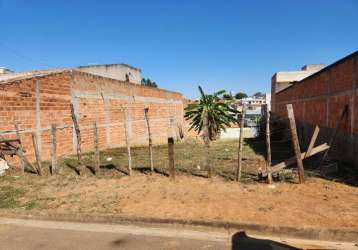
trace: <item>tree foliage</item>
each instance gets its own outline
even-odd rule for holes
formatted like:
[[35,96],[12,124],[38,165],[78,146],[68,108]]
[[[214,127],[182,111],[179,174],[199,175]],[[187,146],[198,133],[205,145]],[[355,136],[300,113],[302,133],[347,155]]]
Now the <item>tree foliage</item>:
[[242,99],[248,97],[246,93],[242,92],[238,92],[237,94],[236,92],[235,98],[239,100],[240,99]]
[[265,94],[261,92],[257,92],[252,95],[255,97],[264,97],[265,95]]
[[190,126],[189,130],[193,129],[199,134],[203,129],[204,120],[205,114],[207,111],[208,121],[208,131],[210,140],[214,140],[222,128],[224,131],[226,127],[230,127],[232,123],[237,123],[237,115],[238,111],[233,108],[234,100],[232,99],[227,100],[223,99],[223,95],[227,92],[224,90],[219,91],[212,94],[205,94],[201,87],[199,85],[199,89],[201,96],[199,102],[189,104],[185,110],[185,119],[190,121]]
[[156,83],[157,82],[151,81],[148,77],[147,79],[143,78],[141,81],[141,85],[153,87],[157,88],[158,87]]
[[223,99],[228,100],[233,100],[234,98],[231,93],[227,93],[223,94],[222,98],[223,96]]

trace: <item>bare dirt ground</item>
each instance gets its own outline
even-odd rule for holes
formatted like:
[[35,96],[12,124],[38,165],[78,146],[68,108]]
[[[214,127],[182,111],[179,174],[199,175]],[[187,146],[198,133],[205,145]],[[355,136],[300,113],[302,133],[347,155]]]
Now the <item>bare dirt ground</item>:
[[34,178],[2,181],[1,186],[25,187],[26,193],[19,199],[19,203],[23,204],[23,209],[48,210],[52,212],[93,213],[119,214],[125,216],[186,219],[226,221],[244,223],[255,223],[273,225],[326,227],[348,227],[358,229],[358,189],[353,187],[316,178],[311,178],[303,185],[287,183],[276,183],[274,189],[265,184],[239,184],[225,181],[219,178],[212,180],[197,177],[179,176],[174,183],[166,177],[156,174],[152,176],[137,174],[131,177],[127,176],[119,179],[99,179],[95,177],[87,178],[78,177],[65,179],[52,177],[34,182]]
[[[152,175],[142,171],[134,171],[134,176],[128,176],[117,170],[104,167],[99,175],[95,176],[89,172],[84,175],[78,176],[72,171],[63,169],[59,175],[39,177],[35,175],[27,174],[20,176],[16,173],[0,178],[0,208],[10,209],[15,212],[25,210],[44,211],[66,213],[106,214],[134,217],[169,218],[173,219],[204,220],[262,224],[278,226],[335,228],[352,228],[358,231],[358,188],[353,186],[309,176],[305,184],[297,184],[293,182],[277,182],[272,186],[252,180],[239,183],[231,181],[223,172],[229,173],[230,166],[225,170],[220,170],[212,180],[196,176],[180,171],[175,181],[171,182],[168,177],[157,173]],[[232,156],[227,156],[229,162],[235,161],[233,155],[237,153],[233,151]],[[225,154],[236,147],[235,144],[228,147],[228,151],[223,150]],[[218,170],[221,166],[217,165]],[[250,174],[249,170],[246,175]]]

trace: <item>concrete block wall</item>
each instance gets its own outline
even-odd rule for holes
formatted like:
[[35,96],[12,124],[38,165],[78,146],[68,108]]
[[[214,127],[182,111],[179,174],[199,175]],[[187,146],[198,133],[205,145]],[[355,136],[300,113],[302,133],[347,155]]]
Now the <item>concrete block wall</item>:
[[168,136],[172,136],[176,137],[178,126],[183,126],[183,99],[181,94],[135,84],[128,83],[92,75],[90,74],[74,71],[72,79],[72,101],[79,119],[80,126],[83,133],[83,143],[88,147],[92,147],[92,127],[93,121],[98,121],[98,126],[100,130],[100,146],[109,148],[113,147],[124,146],[125,142],[125,112],[127,112],[128,130],[132,145],[146,145],[148,141],[147,128],[144,113],[144,108],[149,108],[149,117],[154,144],[166,143]]
[[144,108],[149,108],[149,116],[154,144],[166,143],[168,136],[177,136],[178,126],[183,126],[183,99],[181,94],[131,83],[123,82],[74,70],[65,70],[65,71],[44,76],[20,80],[14,82],[0,83],[0,135],[4,138],[15,138],[14,123],[19,125],[21,138],[28,158],[34,160],[34,152],[30,133],[35,132],[38,138],[42,159],[46,160],[50,159],[50,126],[55,123],[58,127],[57,134],[57,144],[59,156],[76,153],[76,138],[71,117],[70,105],[73,103],[80,127],[82,140],[82,151],[93,151],[93,121],[97,122],[99,130],[99,140],[101,149],[121,146],[125,146],[124,120],[124,113],[127,109],[128,129],[132,145],[146,145],[148,141],[147,129],[144,114]]
[[344,120],[340,129],[336,144],[332,151],[331,156],[339,160],[352,164],[358,171],[358,153],[357,149],[358,141],[358,94],[357,90],[358,76],[358,52],[355,52],[307,78],[306,78],[283,91],[276,94],[275,99],[275,111],[274,115],[282,117],[287,117],[286,104],[291,103],[293,106],[296,119],[304,131],[305,141],[308,141],[311,136],[312,129],[315,125],[319,125],[322,129],[320,136],[321,141],[327,142],[336,127],[343,109],[346,104],[349,108],[349,114]]

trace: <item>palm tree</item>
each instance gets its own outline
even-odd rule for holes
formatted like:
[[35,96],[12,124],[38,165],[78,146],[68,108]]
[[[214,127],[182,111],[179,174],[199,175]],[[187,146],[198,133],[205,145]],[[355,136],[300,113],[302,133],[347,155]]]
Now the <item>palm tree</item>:
[[[233,108],[234,100],[230,99],[226,100],[222,98],[226,93],[225,89],[211,94],[205,94],[199,85],[199,89],[201,96],[199,102],[190,104],[186,108],[185,119],[190,121],[190,126],[189,130],[194,129],[197,133],[201,133],[204,128],[204,123],[207,123],[207,136],[209,140],[214,140],[217,136],[221,130],[225,130],[226,127],[230,127],[232,123],[237,123],[237,115],[238,111]],[[204,133],[204,137],[206,136]]]

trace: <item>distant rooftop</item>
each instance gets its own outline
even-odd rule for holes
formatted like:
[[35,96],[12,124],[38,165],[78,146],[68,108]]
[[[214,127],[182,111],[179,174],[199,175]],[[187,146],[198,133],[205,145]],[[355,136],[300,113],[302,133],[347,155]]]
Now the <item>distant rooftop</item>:
[[95,67],[105,67],[122,66],[127,67],[141,72],[141,69],[139,68],[134,67],[128,64],[123,63],[119,63],[117,64],[93,64],[78,66],[77,68],[79,69]]
[[275,78],[276,82],[291,82],[300,81],[305,78],[323,69],[326,66],[323,64],[307,64],[302,67],[301,70],[297,71],[284,71],[276,72],[273,77]]
[[[140,84],[141,78],[140,74],[141,70],[127,64],[109,64],[87,65],[77,67],[77,70],[93,74],[111,78],[124,81],[127,80],[126,77],[128,74],[128,80],[131,82]],[[64,68],[43,70],[35,70],[31,71],[15,72],[5,67],[0,67],[0,84],[3,83],[35,77],[45,76],[49,74],[58,73],[68,69]],[[104,73],[101,71],[105,71]]]
[[[10,73],[6,73],[0,74],[0,83],[3,82],[13,81],[25,79],[34,77],[47,75],[49,74],[61,72],[67,69],[62,68],[64,69],[57,69],[41,70],[27,71],[23,72],[19,72],[7,71]],[[1,73],[1,68],[0,71]]]
[[141,74],[141,70],[138,68],[136,68],[127,64],[106,64],[92,65],[80,66],[77,68],[80,72],[81,71],[93,74],[118,80],[123,81],[130,82],[138,84],[141,84],[142,79]]
[[0,75],[11,73],[12,71],[5,67],[0,67]]
[[326,65],[324,64],[306,64],[308,65],[304,65],[301,69],[301,70],[306,71],[315,70],[319,70],[323,69]]

